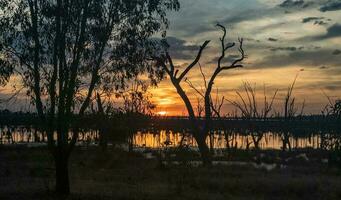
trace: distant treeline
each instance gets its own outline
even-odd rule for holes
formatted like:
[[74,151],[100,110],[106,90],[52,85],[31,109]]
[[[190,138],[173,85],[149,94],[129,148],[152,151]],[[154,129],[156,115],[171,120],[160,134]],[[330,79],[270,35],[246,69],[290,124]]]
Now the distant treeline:
[[[117,113],[105,116],[105,118],[98,114],[86,114],[81,117],[77,115],[73,115],[70,128],[97,129],[97,126],[102,126],[106,124],[108,126],[120,126],[120,125],[124,126],[129,125],[129,127],[137,127],[141,125],[148,124],[151,118],[150,116],[141,114],[129,113],[123,113],[117,112]],[[8,110],[0,110],[0,126],[32,126],[36,128],[43,128],[44,124],[41,124],[41,121],[36,113],[24,112],[18,111],[20,112],[12,112]]]
[[[213,130],[229,130],[241,133],[256,132],[289,132],[295,135],[299,136],[308,135],[313,133],[316,134],[321,132],[336,133],[341,133],[341,123],[340,119],[331,117],[320,116],[316,115],[317,116],[310,116],[296,117],[288,119],[281,117],[263,119],[255,118],[231,118],[213,119],[212,124]],[[185,129],[188,125],[188,119],[183,117],[168,117],[164,118],[155,118],[154,120],[153,127],[157,129],[182,130]]]
[[[277,132],[286,131],[300,135],[302,134],[320,131],[337,132],[341,132],[341,119],[332,115],[328,116],[318,115],[309,115],[289,118],[280,117],[258,118],[224,117],[226,118],[213,118],[212,123],[212,130],[230,130],[244,132],[248,130],[257,131],[270,131]],[[71,128],[75,127],[83,129],[98,129],[98,126],[105,126],[110,129],[153,130],[169,130],[178,131],[189,130],[190,128],[187,117],[181,117],[153,116],[138,114],[117,113],[115,114],[109,115],[104,118],[95,114],[90,114],[79,117],[75,115],[72,122]],[[43,128],[37,114],[26,112],[11,112],[8,110],[0,110],[0,126],[28,126],[36,128]],[[201,126],[199,119],[199,122],[198,126]]]

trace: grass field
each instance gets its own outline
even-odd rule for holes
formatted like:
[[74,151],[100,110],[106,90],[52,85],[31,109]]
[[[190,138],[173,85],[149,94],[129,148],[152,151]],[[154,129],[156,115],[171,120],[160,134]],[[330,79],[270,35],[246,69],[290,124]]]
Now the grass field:
[[[259,169],[252,164],[232,165],[217,164],[209,168],[192,166],[187,164],[170,165],[164,166],[156,159],[147,159],[140,154],[124,152],[120,150],[110,149],[105,153],[93,147],[88,149],[76,148],[73,153],[69,164],[72,194],[66,199],[92,199],[96,200],[105,199],[151,199],[155,200],[166,199],[256,199],[341,199],[341,170],[321,162],[322,157],[320,153],[307,154],[310,160],[298,159],[298,155],[284,155],[288,158],[291,156],[295,159],[286,159],[286,163],[271,170],[259,167]],[[54,172],[53,159],[44,148],[0,148],[0,199],[59,199],[54,193]],[[262,159],[268,162],[275,162],[276,158],[284,156],[277,152],[262,152]],[[234,161],[241,161],[252,160],[255,155],[251,152],[234,155]]]

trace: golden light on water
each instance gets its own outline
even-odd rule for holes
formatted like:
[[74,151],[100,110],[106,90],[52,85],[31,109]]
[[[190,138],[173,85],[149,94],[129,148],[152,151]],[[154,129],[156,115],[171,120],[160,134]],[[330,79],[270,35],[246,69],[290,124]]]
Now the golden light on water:
[[[156,133],[150,132],[137,132],[134,136],[133,140],[136,147],[152,148],[156,148],[165,147],[166,142],[169,146],[167,147],[177,147],[180,145],[183,135],[178,132],[166,131],[164,130]],[[319,135],[315,135],[310,137],[304,138],[296,138],[292,137],[289,139],[291,145],[295,148],[319,148],[321,144],[321,139]],[[278,134],[268,132],[261,140],[259,144],[260,148],[265,149],[274,149],[278,150],[282,149],[283,143],[281,136]],[[240,149],[246,149],[249,144],[249,148],[253,148],[252,137],[250,136],[245,136],[240,134],[236,134],[229,142],[230,147],[235,146]],[[214,134],[211,139],[213,147],[217,149],[227,149],[226,138],[221,134]],[[182,144],[188,145],[192,147],[197,147],[197,143],[195,141],[193,137],[185,137]],[[210,145],[210,141],[209,136],[206,140],[206,143]]]

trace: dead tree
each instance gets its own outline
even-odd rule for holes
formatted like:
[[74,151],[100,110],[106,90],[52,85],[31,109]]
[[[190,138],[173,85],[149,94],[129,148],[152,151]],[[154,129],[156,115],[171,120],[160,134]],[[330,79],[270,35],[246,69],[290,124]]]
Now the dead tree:
[[[186,77],[185,81],[189,86],[191,88],[196,91],[199,95],[199,97],[197,97],[197,117],[200,118],[202,117],[202,114],[205,109],[205,107],[206,106],[202,105],[202,102],[205,98],[205,92],[207,89],[207,80],[205,75],[203,72],[202,67],[200,63],[198,63],[201,75],[203,79],[204,83],[204,89],[202,86],[200,90],[187,78]],[[224,127],[224,125],[222,122],[222,117],[221,110],[225,100],[224,96],[220,97],[219,90],[217,87],[213,98],[211,94],[210,97],[210,104],[212,112],[212,117],[218,119],[216,120],[220,122],[218,125],[220,129]],[[210,130],[209,133],[209,143],[211,153],[215,152],[214,151],[214,130]],[[226,137],[226,132],[225,135]]]
[[[327,98],[328,102],[324,108],[322,109],[321,113],[325,121],[330,124],[333,123],[340,124],[341,114],[341,100],[339,99],[334,99],[330,96],[328,96],[322,89],[323,95]],[[341,138],[340,134],[331,134],[328,130],[329,134],[326,134],[326,129],[323,127],[320,131],[320,135],[321,141],[320,148],[324,150],[340,150]]]
[[[263,106],[264,107],[260,108],[257,101],[257,93],[256,88],[252,86],[249,82],[244,82],[243,85],[245,95],[244,96],[238,91],[236,91],[237,97],[238,95],[239,100],[235,101],[228,100],[234,106],[241,112],[241,116],[246,119],[256,119],[267,120],[268,117],[272,110],[273,106],[274,100],[276,97],[278,90],[275,91],[269,102],[266,93],[266,89],[264,86],[264,99]],[[262,139],[264,135],[264,131],[252,130],[252,129],[248,131],[250,131],[253,143],[256,150],[260,149],[259,148],[259,144]]]
[[201,157],[204,165],[211,165],[211,155],[208,147],[206,141],[207,136],[208,136],[211,129],[212,113],[212,103],[211,94],[214,83],[217,76],[222,72],[226,70],[243,67],[244,66],[240,63],[244,60],[245,56],[243,48],[243,39],[239,39],[239,47],[240,57],[228,65],[224,65],[223,60],[226,56],[226,52],[230,49],[235,46],[235,43],[226,43],[226,34],[227,32],[225,27],[219,24],[216,25],[223,31],[223,35],[220,39],[221,45],[221,54],[217,62],[217,65],[213,73],[208,81],[203,94],[205,114],[203,119],[196,117],[192,104],[188,96],[182,87],[181,82],[186,79],[188,72],[192,70],[195,65],[197,65],[201,57],[203,50],[206,48],[210,41],[208,40],[204,42],[200,48],[198,53],[196,57],[193,62],[186,67],[183,72],[179,74],[179,70],[176,70],[173,61],[167,50],[164,55],[159,58],[157,64],[162,66],[166,72],[168,74],[173,85],[176,88],[177,92],[182,99],[186,107],[188,114],[189,119],[192,126],[191,134],[192,134],[196,141],[201,154]]
[[322,91],[324,95],[327,99],[328,101],[327,105],[323,108],[321,112],[323,116],[330,118],[331,117],[335,119],[340,119],[341,117],[341,101],[340,99],[334,100],[323,91]]
[[[293,91],[298,77],[298,73],[290,86],[288,88],[284,101],[284,119],[287,123],[288,122],[294,117],[298,115],[302,117],[305,106],[305,102],[304,100],[302,104],[300,109],[296,104],[296,99],[293,95]],[[282,148],[284,152],[288,147],[289,151],[291,151],[292,147],[291,148],[290,138],[290,134],[289,130],[284,130],[282,134],[282,140],[283,144]],[[299,110],[300,110],[300,114],[297,114]],[[287,124],[286,128],[288,126]]]

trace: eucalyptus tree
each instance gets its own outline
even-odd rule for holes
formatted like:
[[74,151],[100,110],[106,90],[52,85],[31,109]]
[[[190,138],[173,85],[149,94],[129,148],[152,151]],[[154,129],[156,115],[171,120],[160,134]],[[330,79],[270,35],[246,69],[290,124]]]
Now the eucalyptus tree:
[[123,86],[126,80],[144,72],[148,72],[151,79],[154,83],[163,76],[163,69],[150,64],[144,57],[153,50],[154,45],[148,38],[158,32],[162,31],[163,36],[168,25],[167,10],[179,10],[179,4],[177,0],[136,0],[132,1],[110,0],[0,0],[0,45],[1,83],[6,83],[11,75],[20,78],[20,85],[25,88],[36,109],[39,118],[48,138],[48,147],[54,158],[56,170],[56,191],[60,194],[67,194],[71,191],[69,185],[68,164],[69,156],[77,140],[79,130],[70,128],[75,115],[81,116],[85,114],[91,101],[95,98],[94,91],[99,89],[108,92]]

